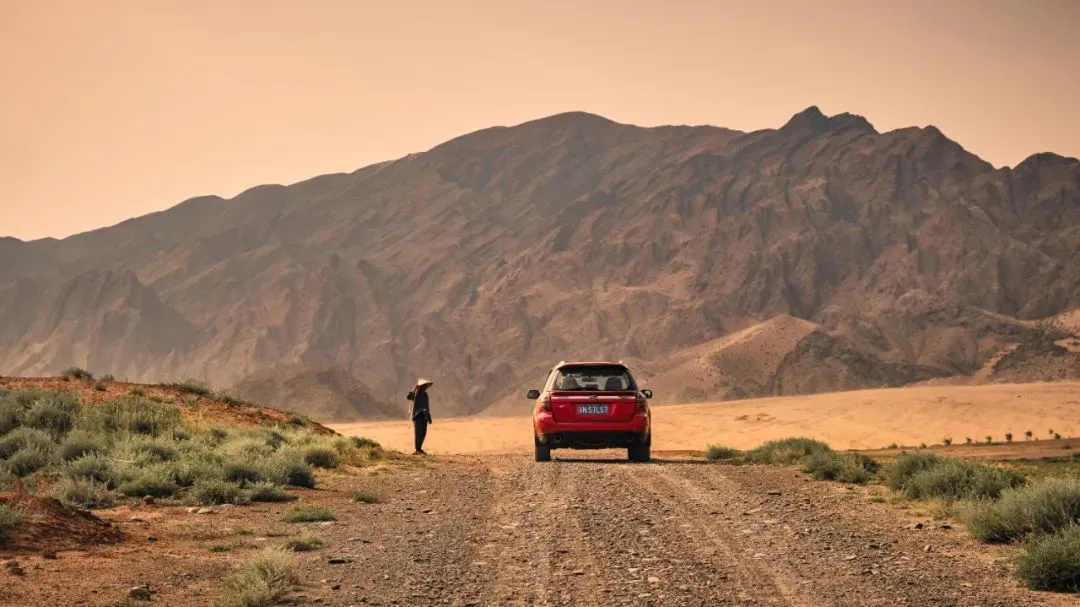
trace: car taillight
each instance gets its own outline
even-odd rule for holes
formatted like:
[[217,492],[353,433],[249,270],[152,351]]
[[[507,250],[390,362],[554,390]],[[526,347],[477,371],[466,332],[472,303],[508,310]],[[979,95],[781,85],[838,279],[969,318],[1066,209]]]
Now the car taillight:
[[637,395],[636,406],[637,412],[647,412],[647,400],[643,394],[639,392]]
[[545,396],[540,399],[540,410],[550,412],[552,409],[550,396]]

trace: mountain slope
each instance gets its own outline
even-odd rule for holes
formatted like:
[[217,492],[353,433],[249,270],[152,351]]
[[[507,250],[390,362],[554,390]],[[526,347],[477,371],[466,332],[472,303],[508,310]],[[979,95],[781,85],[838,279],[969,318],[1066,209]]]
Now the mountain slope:
[[[254,374],[242,380],[230,390],[236,397],[278,408],[282,408],[306,415],[314,419],[330,422],[348,422],[366,419],[404,419],[408,407],[394,405],[374,397],[367,386],[341,369],[330,367],[318,368],[286,365],[274,367]],[[403,397],[399,397],[399,402],[404,402]]]
[[[347,174],[325,176],[289,186],[259,186],[230,200],[208,197],[190,200],[172,209],[60,241],[0,242],[4,256],[20,262],[0,275],[0,318],[15,319],[0,331],[0,360],[4,374],[44,374],[76,363],[146,381],[198,375],[222,387],[277,364],[340,367],[369,385],[380,399],[396,399],[417,375],[433,376],[446,411],[472,412],[514,394],[560,359],[612,357],[638,361],[646,375],[670,365],[668,358],[767,319],[787,314],[838,331],[846,346],[892,364],[971,374],[995,353],[997,328],[1014,331],[1008,322],[976,338],[958,321],[902,299],[1029,320],[1080,307],[1080,302],[1080,165],[1076,160],[1038,153],[1014,168],[995,169],[931,127],[879,133],[863,118],[846,114],[829,117],[810,107],[779,128],[747,133],[712,127],[638,128],[578,112],[468,134],[431,150]],[[110,328],[109,350],[87,348],[106,326],[86,322],[104,309],[90,304],[78,316],[49,311],[63,286],[93,271],[134,277],[145,295],[123,331]],[[165,329],[147,336],[133,319],[161,314]],[[948,326],[958,347],[941,350],[929,345]]]

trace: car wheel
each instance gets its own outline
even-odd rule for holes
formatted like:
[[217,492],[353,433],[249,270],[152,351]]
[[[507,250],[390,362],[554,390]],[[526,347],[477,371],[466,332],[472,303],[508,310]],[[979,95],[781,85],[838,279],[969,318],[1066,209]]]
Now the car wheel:
[[547,445],[542,444],[539,440],[534,437],[535,451],[535,462],[546,462],[551,461],[551,448]]
[[650,442],[638,443],[633,445],[628,448],[628,460],[636,462],[649,462],[651,459],[651,440]]

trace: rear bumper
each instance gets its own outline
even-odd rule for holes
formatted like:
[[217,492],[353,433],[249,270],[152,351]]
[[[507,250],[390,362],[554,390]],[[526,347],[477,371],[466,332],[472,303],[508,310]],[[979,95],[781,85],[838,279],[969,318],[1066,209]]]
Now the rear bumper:
[[639,413],[629,422],[592,422],[562,423],[555,421],[550,414],[540,414],[534,418],[534,428],[537,440],[550,448],[589,449],[624,448],[632,445],[650,441],[651,425],[649,415],[645,413]]

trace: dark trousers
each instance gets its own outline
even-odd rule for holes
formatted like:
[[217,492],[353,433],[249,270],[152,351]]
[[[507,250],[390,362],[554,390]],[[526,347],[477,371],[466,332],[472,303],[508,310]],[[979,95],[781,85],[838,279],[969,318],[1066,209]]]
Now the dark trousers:
[[421,451],[426,436],[428,424],[427,420],[421,416],[417,418],[413,419],[414,429],[414,437],[415,451]]

